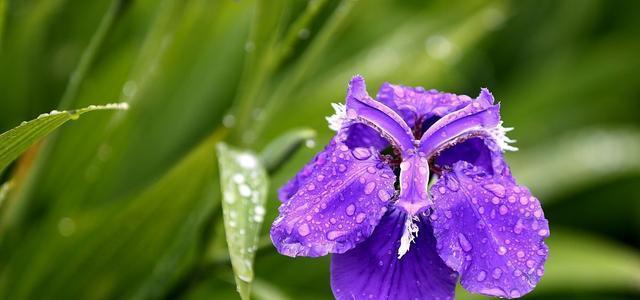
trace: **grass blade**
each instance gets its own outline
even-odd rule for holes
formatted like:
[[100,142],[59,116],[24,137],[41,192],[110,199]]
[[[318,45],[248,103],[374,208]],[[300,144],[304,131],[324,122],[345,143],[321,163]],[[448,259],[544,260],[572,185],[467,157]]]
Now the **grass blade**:
[[257,247],[259,231],[264,218],[267,192],[268,180],[265,170],[257,156],[249,152],[239,151],[222,143],[217,146],[219,163],[221,186],[223,197],[222,205],[225,231],[229,252],[238,290],[242,299],[249,299],[250,293],[250,285],[253,279],[253,261]]
[[81,114],[92,111],[103,110],[123,110],[128,108],[127,103],[120,103],[118,104],[110,104],[98,106],[91,106],[81,109],[73,111],[53,111],[50,113],[42,114],[37,118],[28,122],[24,122],[20,125],[0,135],[0,173],[15,159],[37,141],[44,137],[69,120],[77,119]]

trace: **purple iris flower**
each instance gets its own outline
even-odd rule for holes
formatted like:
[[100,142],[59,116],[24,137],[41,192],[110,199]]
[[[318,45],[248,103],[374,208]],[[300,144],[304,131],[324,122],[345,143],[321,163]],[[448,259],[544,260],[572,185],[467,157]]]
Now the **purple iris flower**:
[[544,273],[544,264],[549,250],[543,240],[550,235],[548,225],[539,202],[526,187],[517,184],[503,156],[504,150],[516,150],[504,133],[511,129],[503,128],[498,106],[489,90],[483,89],[477,98],[384,83],[375,100],[367,94],[363,77],[356,76],[350,81],[345,105],[335,104],[336,114],[326,119],[337,134],[320,153],[280,190],[280,214],[271,227],[271,238],[278,251],[283,255],[317,257],[332,253],[331,268],[331,286],[336,299],[452,299],[458,277],[465,289],[474,293],[507,298],[517,298],[531,291]]

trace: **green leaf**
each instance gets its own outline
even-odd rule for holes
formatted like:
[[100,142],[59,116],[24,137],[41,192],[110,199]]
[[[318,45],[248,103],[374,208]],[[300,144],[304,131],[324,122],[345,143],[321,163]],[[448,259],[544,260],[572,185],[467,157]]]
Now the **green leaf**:
[[253,261],[257,247],[259,231],[264,218],[268,183],[268,179],[265,169],[256,155],[252,153],[231,148],[224,143],[220,143],[217,148],[218,152],[221,186],[223,197],[222,205],[225,231],[229,252],[238,290],[242,299],[249,299],[250,287],[254,275],[253,268]]
[[313,139],[316,135],[315,130],[305,128],[303,129],[294,129],[287,132],[270,142],[260,154],[260,158],[268,172],[273,173],[300,147],[304,144],[311,146],[315,143]]
[[[15,245],[16,249],[12,252],[10,264],[4,265],[2,287],[8,286],[12,288],[0,288],[0,299],[29,299],[45,293],[53,299],[93,299],[126,298],[141,299],[160,298],[195,259],[194,255],[201,237],[201,230],[218,202],[219,194],[217,182],[215,148],[225,132],[216,131],[180,160],[166,173],[143,189],[98,209],[83,210],[60,219],[57,227],[46,225],[32,228],[39,233],[28,237],[20,237],[20,243],[6,243],[7,247]],[[40,262],[65,261],[65,268],[59,268],[57,264],[41,264]],[[73,225],[70,230],[61,230],[63,223]],[[40,250],[42,244],[47,244],[47,251]]]
[[117,103],[113,104],[101,105],[98,106],[94,105],[81,109],[73,111],[53,111],[49,113],[42,114],[35,119],[24,123],[0,135],[0,172],[21,154],[29,148],[34,143],[50,133],[57,128],[68,121],[77,119],[81,114],[92,111],[103,110],[127,110],[129,106],[125,103]]

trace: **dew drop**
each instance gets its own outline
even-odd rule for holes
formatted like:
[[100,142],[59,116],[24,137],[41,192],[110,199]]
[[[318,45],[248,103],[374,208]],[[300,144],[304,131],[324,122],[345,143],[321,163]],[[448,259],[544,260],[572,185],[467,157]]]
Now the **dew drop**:
[[347,168],[344,164],[340,164],[338,167],[338,171],[341,172],[345,172]]
[[310,234],[310,229],[308,224],[306,223],[305,223],[298,227],[298,233],[302,236],[306,236]]
[[524,258],[525,254],[523,251],[518,251],[516,254],[518,258]]
[[495,268],[492,273],[492,277],[497,280],[498,279],[500,278],[503,272],[502,269],[498,268]]
[[371,152],[366,148],[362,147],[358,147],[352,151],[352,155],[357,159],[360,160],[364,160],[368,159],[371,155]]
[[372,166],[370,166],[367,168],[367,172],[371,174],[375,174],[376,172],[376,168]]
[[349,216],[353,216],[355,212],[355,210],[356,208],[354,204],[349,204],[351,205],[347,206],[346,210],[346,214]]
[[345,233],[342,231],[331,231],[327,233],[327,238],[330,240],[334,240],[343,235]]
[[495,183],[497,184],[487,184],[483,186],[486,189],[495,195],[501,198],[505,196],[505,189],[503,185],[499,184]]
[[542,229],[538,231],[538,235],[543,237],[548,235],[548,230],[544,229]]
[[364,189],[364,193],[368,195],[372,193],[375,190],[376,184],[374,181],[372,181],[366,184]]
[[491,202],[496,205],[500,203],[500,199],[497,197],[492,197]]
[[321,174],[317,176],[316,179],[316,180],[320,182],[324,180],[325,178],[325,176]]
[[386,190],[379,190],[378,193],[378,197],[381,201],[385,202],[389,200],[391,196],[390,195]]
[[505,255],[507,252],[507,248],[503,246],[500,246],[498,249],[497,253],[500,255]]
[[539,209],[534,211],[534,215],[536,218],[540,218],[542,215],[542,210]]
[[472,246],[471,244],[464,234],[460,233],[459,233],[458,237],[459,243],[462,248],[465,252],[468,252],[472,250]]
[[531,260],[527,260],[526,265],[528,266],[526,267],[533,268],[535,264],[535,261]]
[[521,296],[521,293],[517,290],[515,289],[510,292],[510,296],[513,298],[517,298]]
[[250,196],[252,191],[251,190],[249,186],[245,184],[241,184],[240,186],[239,184],[238,190],[241,196],[245,197],[249,197]]
[[520,197],[520,204],[523,205],[527,205],[529,200],[527,197],[523,196],[524,197]]
[[448,179],[446,183],[447,186],[450,190],[455,192],[456,191],[459,189],[459,185],[455,180],[451,179]]
[[501,215],[505,215],[508,213],[508,209],[507,206],[503,205],[502,204],[499,208],[499,214]]
[[311,191],[315,190],[316,187],[314,183],[310,183],[307,187],[307,190],[310,191]]
[[451,211],[449,210],[445,210],[444,215],[445,213],[445,217],[448,217],[446,218],[451,219],[453,216]]
[[355,219],[356,223],[360,224],[361,223],[366,219],[366,214],[365,214],[361,212],[362,213],[358,213]]
[[442,186],[441,185],[438,189],[438,190],[441,194],[445,194],[446,193],[446,189]]
[[477,275],[476,279],[477,279],[478,282],[481,282],[485,280],[486,278],[486,272],[484,271],[480,271]]
[[516,200],[515,196],[512,195],[508,197],[508,201],[511,203],[515,203],[516,201]]

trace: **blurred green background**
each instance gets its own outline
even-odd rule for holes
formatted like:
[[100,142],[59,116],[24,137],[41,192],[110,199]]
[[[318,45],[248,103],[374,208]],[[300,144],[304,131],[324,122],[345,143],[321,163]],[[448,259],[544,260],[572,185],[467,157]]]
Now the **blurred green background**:
[[[421,86],[474,96],[487,86],[501,103],[505,124],[517,128],[509,136],[518,140],[519,152],[506,154],[516,177],[540,198],[551,226],[550,253],[544,278],[527,299],[636,299],[640,298],[640,17],[640,1],[620,0],[511,1],[265,0],[0,0],[0,133],[52,109],[68,109],[112,102],[129,102],[128,112],[97,112],[66,125],[32,148],[0,176],[0,299],[237,299],[221,223],[220,192],[215,146],[219,141],[257,151],[290,128],[309,127],[317,130],[316,148],[303,147],[272,175],[262,240],[256,256],[253,299],[331,299],[328,259],[287,258],[277,254],[267,239],[268,228],[277,211],[276,191],[332,137],[323,117],[332,113],[330,103],[343,101],[348,80],[355,74],[363,74],[373,95],[383,81]],[[460,290],[459,298],[474,298]]]

